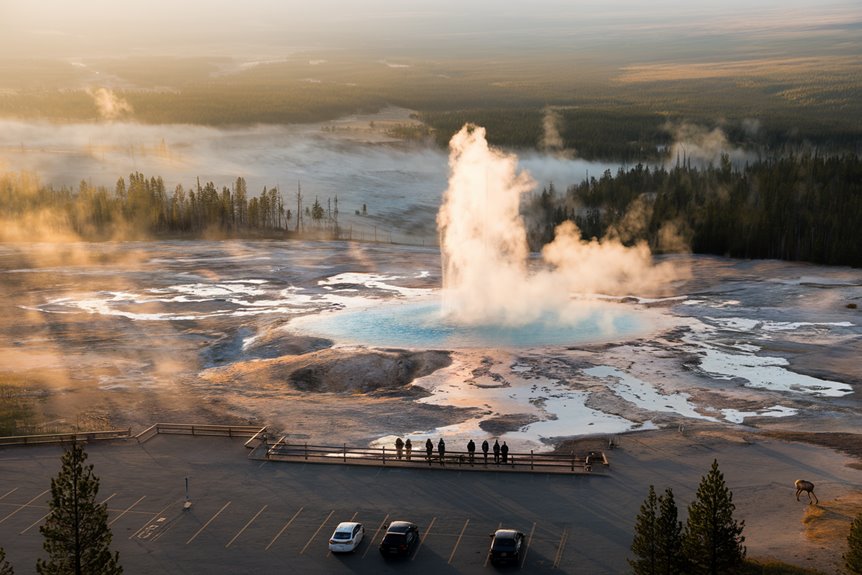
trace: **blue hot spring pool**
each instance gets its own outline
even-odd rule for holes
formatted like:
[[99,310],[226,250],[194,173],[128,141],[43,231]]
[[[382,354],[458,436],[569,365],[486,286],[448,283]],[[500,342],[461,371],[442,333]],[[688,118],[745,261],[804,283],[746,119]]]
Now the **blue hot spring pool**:
[[339,343],[398,348],[423,349],[485,348],[492,347],[516,348],[580,344],[633,338],[654,331],[658,314],[620,304],[593,305],[578,311],[576,320],[562,323],[556,314],[548,314],[532,322],[517,326],[495,325],[460,325],[444,318],[439,301],[385,303],[359,310],[338,311],[303,317],[292,322],[292,327],[300,333],[327,338]]

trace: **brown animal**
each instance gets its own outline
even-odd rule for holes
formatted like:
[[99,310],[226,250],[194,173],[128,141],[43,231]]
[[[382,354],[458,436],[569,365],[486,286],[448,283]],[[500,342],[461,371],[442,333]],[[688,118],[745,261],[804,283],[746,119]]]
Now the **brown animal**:
[[814,502],[819,504],[819,500],[814,492],[814,484],[808,480],[795,480],[796,494],[797,501],[799,501],[800,494],[805,491],[808,495],[810,505],[812,496],[814,497]]

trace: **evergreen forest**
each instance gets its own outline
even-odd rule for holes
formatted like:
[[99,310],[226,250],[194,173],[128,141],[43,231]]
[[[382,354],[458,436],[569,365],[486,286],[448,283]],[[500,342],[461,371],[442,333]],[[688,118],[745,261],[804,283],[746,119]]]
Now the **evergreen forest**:
[[[628,244],[646,241],[656,253],[688,252],[754,259],[765,258],[862,267],[862,161],[857,155],[823,156],[805,153],[755,162],[736,169],[725,155],[717,166],[693,167],[684,161],[671,169],[638,165],[587,179],[559,193],[552,184],[526,201],[524,207],[532,249],[538,249],[553,238],[555,227],[568,219],[578,226],[584,240],[611,236]],[[118,180],[113,190],[82,181],[77,188],[44,186],[23,174],[0,174],[0,216],[8,221],[30,222],[37,214],[42,231],[70,231],[84,240],[178,236],[199,237],[205,235],[245,237],[327,232],[337,238],[338,202],[325,209],[317,199],[313,205],[303,205],[300,198],[288,208],[279,189],[266,187],[257,195],[249,192],[244,178],[237,178],[232,186],[219,189],[211,182],[167,190],[162,178],[135,173]]]
[[551,185],[532,198],[527,209],[532,223],[531,244],[534,249],[552,239],[554,227],[567,220],[574,221],[585,239],[600,238],[610,234],[627,244],[646,240],[656,253],[689,250],[695,253],[757,259],[762,258],[804,261],[822,264],[862,266],[862,232],[858,225],[862,218],[862,161],[857,155],[821,156],[808,153],[755,162],[736,169],[725,155],[718,166],[699,168],[682,163],[671,169],[639,165],[613,174],[609,171],[570,187],[562,195]]

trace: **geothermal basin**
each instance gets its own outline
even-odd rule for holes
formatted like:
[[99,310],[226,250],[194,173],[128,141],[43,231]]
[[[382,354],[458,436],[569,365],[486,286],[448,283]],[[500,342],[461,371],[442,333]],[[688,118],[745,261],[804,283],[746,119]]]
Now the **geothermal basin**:
[[299,332],[330,339],[341,344],[418,349],[467,349],[495,348],[514,349],[547,346],[560,346],[606,342],[622,338],[633,338],[646,335],[667,324],[660,314],[636,307],[598,301],[572,302],[568,309],[557,312],[547,311],[530,322],[511,325],[487,323],[463,324],[447,313],[439,297],[429,296],[418,301],[388,302],[356,310],[331,312],[312,317],[296,319],[291,325]]

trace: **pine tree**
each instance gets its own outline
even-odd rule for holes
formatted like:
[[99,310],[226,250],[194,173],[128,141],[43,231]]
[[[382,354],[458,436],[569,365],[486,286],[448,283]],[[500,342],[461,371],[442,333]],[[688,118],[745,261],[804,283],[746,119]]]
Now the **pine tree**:
[[725,484],[723,475],[719,470],[717,460],[714,460],[710,472],[702,478],[695,499],[688,508],[688,517],[683,536],[683,549],[689,572],[693,575],[703,574],[714,575],[738,572],[746,553],[743,535],[744,521],[738,523],[733,517],[734,505],[732,501],[732,494]]
[[844,557],[847,570],[853,574],[862,574],[862,512],[854,518],[851,524],[848,539],[848,550]]
[[658,502],[654,487],[650,484],[648,494],[641,507],[636,520],[635,533],[631,548],[636,558],[627,560],[632,568],[635,575],[655,575],[657,571],[657,516]]
[[14,571],[11,565],[5,558],[5,549],[0,546],[0,575],[14,575]]
[[50,513],[44,525],[39,528],[45,540],[43,546],[49,557],[45,560],[39,559],[36,567],[39,574],[63,575],[72,574],[78,575],[87,574],[111,575],[123,573],[118,561],[118,553],[111,554],[109,547],[112,535],[107,523],[107,504],[96,504],[100,481],[93,473],[93,465],[84,465],[87,456],[81,444],[73,443],[65,452],[62,458],[62,466],[57,476],[51,480],[51,492]]
[[682,537],[683,529],[682,524],[678,519],[678,511],[671,488],[667,488],[664,495],[660,496],[658,500],[659,508],[659,513],[656,524],[656,573],[663,575],[678,575],[684,573],[684,563],[682,553]]

